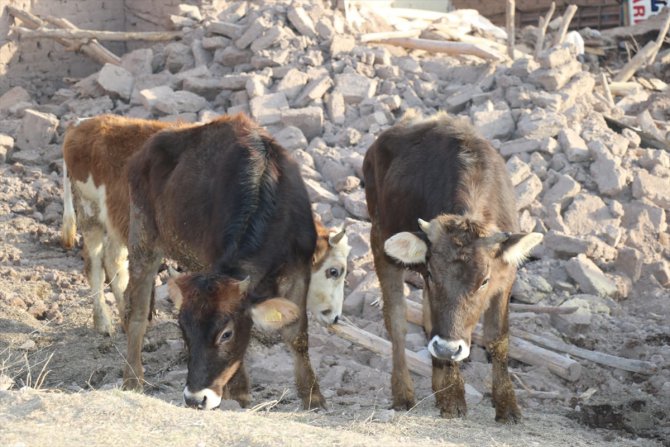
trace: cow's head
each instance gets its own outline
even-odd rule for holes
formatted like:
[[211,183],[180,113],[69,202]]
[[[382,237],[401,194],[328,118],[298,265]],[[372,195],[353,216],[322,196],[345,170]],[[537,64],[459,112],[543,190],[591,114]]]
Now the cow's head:
[[539,233],[512,234],[500,232],[471,218],[454,215],[442,215],[428,222],[419,219],[420,233],[401,232],[385,240],[384,250],[388,255],[406,264],[423,264],[425,284],[424,297],[428,298],[428,303],[423,303],[430,306],[430,326],[425,329],[430,337],[428,349],[435,358],[446,360],[460,361],[468,357],[470,350],[471,334],[482,313],[493,298],[508,293],[515,278],[516,268],[543,238]]
[[175,303],[180,303],[179,322],[188,351],[188,369],[187,382],[184,392],[184,400],[188,406],[203,409],[217,408],[221,401],[224,387],[235,373],[240,365],[249,342],[252,323],[263,329],[272,330],[280,328],[296,320],[299,315],[299,309],[294,303],[282,298],[274,298],[262,300],[248,295],[249,279],[241,281],[219,275],[188,274],[169,279],[169,295]]
[[345,231],[335,232],[326,231],[324,232],[319,231],[319,236],[313,259],[311,275],[307,301],[307,308],[317,319],[321,323],[327,325],[336,323],[341,316],[344,296],[344,281],[347,269],[347,259],[350,249]]

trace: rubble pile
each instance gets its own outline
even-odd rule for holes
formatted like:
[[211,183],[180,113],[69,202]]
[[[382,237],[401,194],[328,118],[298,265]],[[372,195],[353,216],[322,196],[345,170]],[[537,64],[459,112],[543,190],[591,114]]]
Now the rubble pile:
[[[609,103],[601,76],[589,71],[575,47],[568,43],[546,49],[536,58],[529,54],[493,61],[470,56],[455,57],[385,45],[361,43],[360,34],[424,28],[432,38],[443,37],[446,23],[461,34],[489,40],[491,49],[503,47],[506,34],[479,16],[457,11],[433,20],[390,17],[379,12],[331,10],[327,2],[277,2],[225,2],[221,10],[182,5],[180,15],[171,17],[175,28],[184,31],[185,39],[135,50],[122,56],[120,66],[106,64],[98,72],[56,92],[47,103],[36,104],[29,92],[17,86],[0,97],[0,159],[6,163],[2,175],[36,175],[43,186],[35,194],[48,196],[34,210],[34,198],[21,198],[8,203],[9,212],[28,216],[57,230],[63,205],[58,195],[62,134],[74,119],[106,113],[163,120],[206,121],[224,113],[247,113],[269,130],[300,164],[315,212],[327,226],[345,226],[352,246],[344,307],[347,317],[369,332],[385,336],[380,310],[371,304],[380,297],[369,245],[369,222],[362,183],[362,159],[371,142],[410,108],[428,115],[442,109],[469,120],[504,156],[516,191],[522,230],[545,233],[544,242],[520,270],[513,292],[513,302],[579,308],[575,313],[550,315],[512,313],[510,326],[563,338],[586,348],[655,363],[659,373],[624,391],[628,373],[592,365],[581,383],[573,385],[532,370],[527,384],[546,391],[594,387],[603,393],[670,400],[670,347],[666,344],[644,344],[644,338],[668,332],[667,318],[657,320],[642,334],[634,335],[648,315],[667,315],[670,292],[670,239],[667,216],[670,211],[669,91],[662,81],[636,83],[624,91],[612,91],[613,101]],[[313,328],[314,363],[320,366],[322,386],[328,398],[347,383],[379,377],[379,386],[389,385],[390,362],[360,351],[352,357],[350,344]],[[487,391],[485,355],[473,347],[473,360],[466,371],[473,399]],[[273,380],[279,369],[292,376],[275,349],[268,359],[278,363],[256,368],[256,380]],[[426,342],[420,327],[410,324],[407,342],[409,350],[424,351]],[[407,288],[411,300],[421,301],[420,280]],[[626,336],[640,339],[634,346],[621,342]],[[612,119],[627,126],[612,126]]]

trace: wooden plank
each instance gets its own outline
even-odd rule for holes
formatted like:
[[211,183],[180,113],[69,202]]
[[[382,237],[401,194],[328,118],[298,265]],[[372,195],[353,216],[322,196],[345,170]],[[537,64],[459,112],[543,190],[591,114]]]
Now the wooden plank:
[[73,40],[86,40],[95,39],[109,41],[164,41],[171,40],[183,37],[183,33],[179,31],[141,32],[123,32],[94,30],[76,29],[51,29],[41,27],[33,30],[21,27],[15,27],[14,30],[20,34],[22,38],[30,39],[47,38]]
[[494,60],[499,60],[503,59],[502,55],[485,48],[472,44],[457,42],[439,41],[435,40],[412,38],[389,38],[367,42],[394,45],[410,49],[414,49],[437,53],[444,53],[455,56],[464,55],[470,55],[479,57],[483,59]]

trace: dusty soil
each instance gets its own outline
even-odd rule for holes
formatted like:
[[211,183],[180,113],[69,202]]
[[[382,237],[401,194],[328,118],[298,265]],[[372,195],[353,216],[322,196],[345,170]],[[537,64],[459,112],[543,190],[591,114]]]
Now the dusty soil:
[[[0,414],[0,446],[70,446],[127,445],[141,442],[151,445],[436,445],[540,445],[544,446],[621,445],[641,446],[662,445],[668,424],[668,375],[666,359],[670,359],[667,316],[668,297],[654,289],[639,292],[621,305],[614,316],[595,318],[592,328],[580,340],[582,346],[644,360],[654,356],[662,370],[651,378],[584,363],[584,374],[577,383],[568,383],[544,370],[514,363],[511,369],[517,383],[534,389],[560,392],[562,399],[543,400],[520,397],[525,419],[518,426],[497,425],[489,402],[490,366],[482,359],[464,365],[465,380],[485,396],[481,403],[471,403],[467,419],[440,420],[431,395],[429,379],[414,376],[419,404],[408,413],[390,411],[390,362],[334,337],[314,323],[311,327],[312,361],[329,404],[329,411],[303,412],[295,395],[291,359],[283,345],[254,342],[248,352],[254,410],[240,410],[235,402],[225,402],[219,410],[205,413],[183,408],[181,397],[186,372],[182,344],[170,302],[162,300],[145,342],[144,362],[149,386],[145,396],[119,391],[125,347],[125,335],[103,336],[93,332],[91,304],[78,248],[68,253],[59,246],[61,180],[58,163],[30,166],[0,165],[0,380]],[[541,329],[548,322],[542,317],[522,315],[512,319],[512,327]],[[358,323],[380,332],[382,312],[371,306]]]

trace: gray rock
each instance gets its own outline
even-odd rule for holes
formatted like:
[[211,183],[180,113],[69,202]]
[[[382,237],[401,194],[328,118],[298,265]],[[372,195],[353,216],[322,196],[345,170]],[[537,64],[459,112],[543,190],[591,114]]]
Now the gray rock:
[[645,198],[649,200],[656,205],[666,210],[670,210],[670,178],[656,176],[649,173],[645,170],[637,170],[634,175],[632,190],[633,196],[638,199]]
[[561,210],[569,206],[573,199],[581,190],[581,185],[569,175],[560,174],[555,184],[545,192],[542,199],[542,203],[547,207],[557,203],[560,204]]
[[572,78],[574,76],[581,71],[581,65],[578,61],[574,60],[573,61],[555,68],[549,69],[542,68],[537,70],[530,74],[529,79],[531,82],[547,91],[551,92],[559,90],[567,84]]
[[183,90],[176,91],[166,96],[158,97],[154,105],[155,109],[166,114],[173,115],[184,113],[194,113],[208,107],[208,103],[206,99],[194,93]]
[[322,135],[323,131],[323,121],[324,123],[323,110],[321,107],[312,106],[298,109],[288,109],[282,111],[280,119],[283,124],[297,127],[302,131],[306,138],[310,140],[315,137]]
[[356,44],[355,38],[353,36],[345,35],[335,35],[332,39],[330,45],[330,51],[331,57],[335,58],[343,54],[347,54],[351,52],[354,48]]
[[295,107],[304,107],[313,101],[320,100],[333,84],[332,80],[329,75],[325,75],[309,82],[309,83],[300,93],[294,102]]
[[0,96],[0,111],[7,110],[15,104],[21,102],[30,102],[31,100],[30,94],[23,87],[17,86],[10,89]]
[[507,161],[506,166],[509,174],[513,185],[516,186],[520,183],[525,180],[530,176],[531,172],[530,166],[519,158],[514,156]]
[[542,182],[536,174],[531,174],[528,178],[515,187],[517,202],[517,209],[521,210],[531,205],[536,198],[542,191]]
[[558,135],[558,140],[569,161],[574,162],[586,161],[586,160],[590,159],[590,153],[585,141],[581,137],[578,133],[571,129],[567,128],[560,131]]
[[375,94],[377,86],[377,80],[373,79],[354,73],[343,73],[335,76],[336,91],[342,94],[345,103],[350,104],[357,104],[365,99],[370,98]]
[[298,6],[299,7],[290,7],[287,12],[287,18],[289,21],[296,29],[301,34],[308,37],[316,38],[316,33],[313,21],[312,20],[302,7]]
[[530,113],[522,113],[517,123],[516,137],[523,137],[534,138],[555,137],[562,130],[567,127],[567,121],[564,115],[539,109],[535,109]]
[[257,52],[264,49],[268,48],[276,44],[282,38],[283,34],[283,30],[281,26],[275,25],[266,31],[263,36],[252,42],[250,47],[252,51]]
[[251,24],[244,32],[235,42],[235,46],[239,49],[242,50],[246,48],[254,42],[258,40],[270,27],[267,21],[263,18],[259,18],[251,23]]
[[506,103],[500,102],[495,105],[488,101],[483,107],[473,108],[471,115],[473,123],[484,138],[491,139],[497,138],[504,139],[510,136],[515,131],[515,123],[510,110]]
[[541,67],[548,69],[567,64],[575,60],[575,56],[568,45],[565,44],[558,47],[551,47],[541,52],[538,58]]
[[318,182],[314,180],[310,179],[305,179],[305,183],[309,197],[311,202],[323,202],[331,204],[338,203],[339,199],[336,195],[325,188]]
[[345,114],[346,108],[344,98],[341,92],[332,92],[328,97],[326,101],[326,106],[329,118],[332,123],[340,125],[345,123]]
[[131,72],[122,67],[108,63],[106,63],[98,74],[97,80],[100,85],[106,92],[117,95],[123,99],[129,100],[133,89],[134,82],[134,78]]
[[518,139],[511,140],[503,143],[500,148],[500,154],[504,157],[508,157],[514,154],[535,152],[541,149],[542,140],[538,139],[530,138],[520,138]]
[[295,68],[293,68],[288,71],[277,85],[276,92],[283,92],[288,100],[292,100],[298,95],[309,80],[309,76],[305,73]]
[[166,68],[172,73],[176,73],[193,67],[195,62],[192,52],[190,47],[180,42],[171,42],[165,46],[166,62]]
[[304,135],[300,129],[294,126],[288,126],[283,129],[274,135],[274,136],[278,143],[286,149],[290,151],[298,149],[302,149],[306,148],[308,144],[307,140]]
[[627,184],[628,177],[628,172],[620,166],[612,158],[599,157],[589,168],[591,175],[596,183],[601,194],[609,196],[615,196],[621,193]]
[[153,73],[153,62],[154,54],[152,48],[142,48],[125,53],[121,58],[121,66],[134,76],[138,76],[149,75]]
[[22,150],[38,150],[42,149],[54,139],[58,127],[59,121],[55,115],[46,113],[42,113],[28,108],[24,113],[15,143],[16,147]]
[[615,283],[606,276],[586,255],[581,254],[568,261],[566,265],[566,269],[571,278],[579,285],[580,290],[586,293],[594,294],[600,296],[605,296],[612,297],[616,296],[618,290]]
[[346,193],[341,193],[341,196],[343,196],[343,201],[345,209],[353,216],[358,219],[364,220],[368,220],[369,216],[366,202],[365,197],[365,193],[363,189],[360,189],[348,194]]
[[618,251],[618,255],[615,264],[615,268],[619,271],[627,275],[633,282],[637,282],[641,276],[643,261],[643,257],[641,252],[631,247],[621,247]]
[[239,38],[245,31],[245,26],[233,23],[221,21],[211,21],[206,26],[206,30],[210,33],[222,35],[234,40]]
[[580,235],[594,234],[596,235],[605,232],[608,225],[619,226],[620,219],[614,217],[606,205],[600,197],[588,194],[582,192],[576,195],[572,203],[565,212],[563,216],[564,223],[569,229],[571,234]]
[[[281,121],[283,111],[287,111],[289,107],[286,97],[283,93],[275,93],[272,94],[256,97],[250,101],[249,106],[252,116],[262,125],[274,124]],[[293,123],[284,123],[288,125],[293,125]]]

